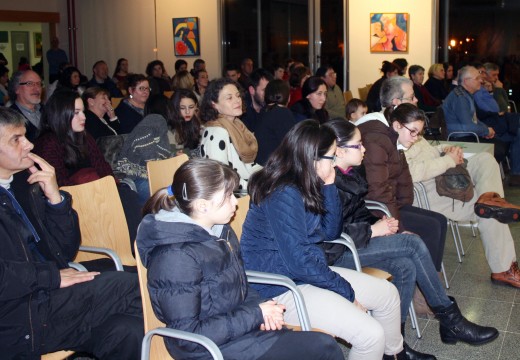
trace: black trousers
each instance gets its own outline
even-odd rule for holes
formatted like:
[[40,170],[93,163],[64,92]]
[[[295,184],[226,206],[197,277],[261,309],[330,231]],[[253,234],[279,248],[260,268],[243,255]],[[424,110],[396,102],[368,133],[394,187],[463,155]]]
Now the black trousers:
[[430,252],[432,259],[437,271],[441,271],[441,266],[444,250],[447,228],[447,219],[443,214],[409,205],[405,205],[399,209],[400,219],[404,229],[419,235],[422,239]]
[[121,272],[106,272],[97,276],[91,281],[52,291],[48,300],[40,303],[38,309],[41,322],[42,343],[40,347],[40,353],[46,353],[61,350],[71,350],[91,353],[99,359],[140,359],[141,344],[144,333],[144,327],[138,279],[136,274]]
[[332,336],[322,333],[317,332],[291,331],[287,331],[269,348],[267,352],[262,355],[258,360],[296,359],[301,360],[343,360],[344,357],[340,347]]

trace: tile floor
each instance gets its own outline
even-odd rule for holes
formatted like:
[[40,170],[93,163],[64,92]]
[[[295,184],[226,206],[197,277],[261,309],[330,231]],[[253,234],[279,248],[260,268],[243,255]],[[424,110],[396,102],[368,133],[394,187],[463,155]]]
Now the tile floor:
[[[454,243],[448,226],[444,262],[449,281],[450,287],[446,292],[456,298],[463,314],[471,321],[496,327],[500,332],[499,337],[491,343],[477,347],[459,343],[452,345],[443,344],[440,339],[438,331],[438,321],[425,318],[418,319],[423,338],[418,339],[414,330],[410,328],[409,319],[406,330],[406,342],[418,351],[433,354],[440,360],[472,360],[476,359],[493,360],[513,360],[520,359],[520,291],[511,287],[494,284],[490,281],[490,271],[486,261],[482,244],[478,235],[474,239],[470,228],[460,227],[465,251],[462,264],[458,262]],[[506,197],[511,203],[520,204],[520,188],[506,187]],[[520,250],[520,223],[510,225],[518,255]],[[346,360],[348,356],[348,349],[343,347]]]

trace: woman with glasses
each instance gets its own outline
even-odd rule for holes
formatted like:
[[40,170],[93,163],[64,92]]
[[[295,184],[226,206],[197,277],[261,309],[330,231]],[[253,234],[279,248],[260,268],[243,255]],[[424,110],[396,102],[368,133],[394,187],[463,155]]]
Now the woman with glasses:
[[[365,154],[365,148],[361,140],[361,133],[352,123],[341,120],[333,120],[323,125],[333,131],[337,140],[336,157],[336,176],[335,181],[342,207],[343,231],[352,237],[355,242],[362,265],[376,267],[392,274],[392,281],[399,291],[401,302],[401,330],[404,337],[405,322],[416,284],[422,289],[429,304],[438,313],[446,312],[448,308],[458,313],[456,303],[448,298],[434,266],[428,250],[419,236],[408,233],[398,233],[398,220],[394,218],[380,217],[374,216],[366,206],[364,199],[368,191],[368,185],[359,169]],[[351,268],[355,268],[353,256],[344,246],[324,244],[329,265]],[[404,346],[409,359],[436,359],[433,355],[423,354],[415,351],[405,344]],[[454,326],[439,315],[443,331],[442,339],[445,340],[446,329]],[[466,323],[467,328],[478,329],[474,324]],[[457,340],[472,342],[472,339],[458,337]]]
[[144,108],[147,100],[150,95],[150,88],[149,83],[145,76],[141,74],[132,74],[127,77],[128,92],[129,97],[123,100],[115,110],[115,115],[119,118],[120,124],[120,134],[125,134],[130,133],[133,129],[144,117]]

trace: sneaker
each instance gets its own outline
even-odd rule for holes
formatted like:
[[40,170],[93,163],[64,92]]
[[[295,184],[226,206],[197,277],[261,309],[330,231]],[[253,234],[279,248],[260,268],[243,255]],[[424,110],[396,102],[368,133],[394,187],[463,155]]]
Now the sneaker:
[[491,273],[491,281],[506,284],[520,289],[520,271],[518,267],[518,264],[515,260],[512,264],[509,270],[499,273]]
[[498,194],[493,192],[486,192],[480,196],[474,206],[474,211],[479,217],[486,218],[493,218],[502,223],[508,223],[520,221],[520,207],[509,203]]

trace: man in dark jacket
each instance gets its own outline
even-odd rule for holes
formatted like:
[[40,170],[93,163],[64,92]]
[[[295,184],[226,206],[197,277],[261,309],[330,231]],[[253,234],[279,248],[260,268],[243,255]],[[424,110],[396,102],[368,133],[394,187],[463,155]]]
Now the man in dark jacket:
[[79,248],[80,236],[77,215],[71,206],[71,198],[68,193],[59,191],[54,170],[46,161],[30,152],[34,146],[25,137],[24,117],[12,109],[0,108],[0,248],[0,352],[3,358],[40,359],[41,355],[63,349],[88,352],[100,359],[139,359],[141,341],[143,334],[143,323],[138,284],[135,274],[119,272],[79,272],[68,267],[68,262],[72,260]]

